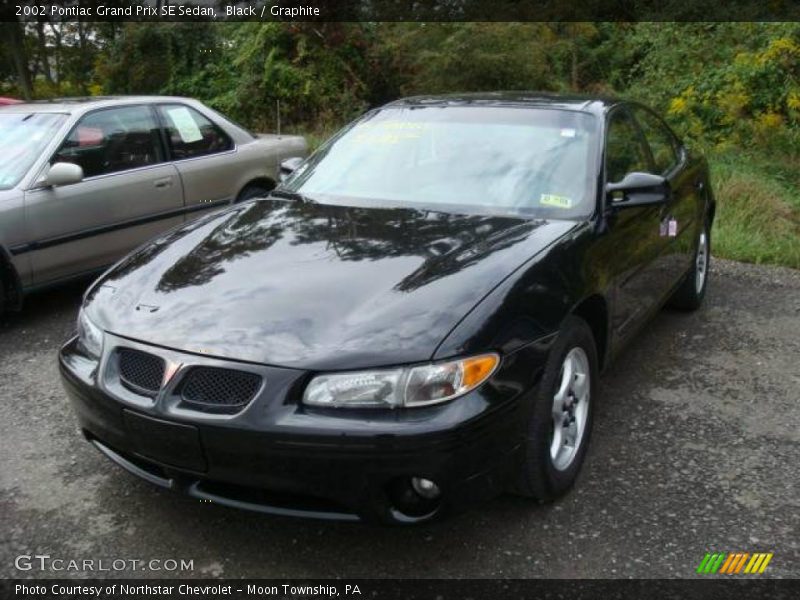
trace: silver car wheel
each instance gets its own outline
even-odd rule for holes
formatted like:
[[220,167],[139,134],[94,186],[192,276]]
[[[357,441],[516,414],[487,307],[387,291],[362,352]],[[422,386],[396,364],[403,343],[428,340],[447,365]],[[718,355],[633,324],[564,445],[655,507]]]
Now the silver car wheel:
[[552,411],[552,434],[550,446],[550,453],[553,466],[560,471],[566,470],[573,462],[584,439],[589,412],[590,392],[591,386],[589,360],[585,351],[579,347],[574,347],[565,356],[561,369],[559,388],[553,398]]
[[701,293],[704,286],[709,263],[709,257],[707,235],[704,229],[700,235],[698,243],[695,272],[695,290],[697,294]]

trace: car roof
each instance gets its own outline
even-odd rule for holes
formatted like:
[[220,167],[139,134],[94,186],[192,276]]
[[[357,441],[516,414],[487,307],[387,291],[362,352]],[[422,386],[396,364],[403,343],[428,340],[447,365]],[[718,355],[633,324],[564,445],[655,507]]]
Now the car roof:
[[384,106],[388,107],[407,106],[505,106],[560,109],[597,113],[603,113],[612,107],[624,101],[611,96],[597,95],[563,94],[534,91],[498,91],[435,95],[415,96],[399,99]]
[[73,114],[84,113],[92,109],[139,103],[170,102],[180,101],[186,103],[192,103],[197,101],[185,97],[165,96],[135,96],[102,96],[57,98],[45,100],[38,100],[5,106],[0,106],[0,113],[40,112]]
[[[603,113],[623,100],[610,96],[596,95],[562,94],[534,91],[496,91],[486,92],[413,96],[399,99],[385,105],[385,107],[408,106],[506,106],[548,108]],[[185,97],[150,95],[152,96],[103,96],[59,98],[27,102],[0,107],[0,112],[18,112],[83,113],[91,109],[142,102],[149,103],[171,101],[196,102]]]

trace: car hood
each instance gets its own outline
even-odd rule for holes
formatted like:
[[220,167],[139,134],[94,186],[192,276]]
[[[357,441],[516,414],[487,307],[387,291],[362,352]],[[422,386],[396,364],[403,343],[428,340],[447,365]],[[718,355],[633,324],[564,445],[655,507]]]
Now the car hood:
[[274,200],[257,200],[201,219],[164,236],[137,250],[105,274],[87,295],[87,312],[101,327],[117,335],[185,351],[273,365],[316,370],[366,367],[429,360],[446,335],[480,300],[517,267],[575,226],[574,222],[446,213],[406,208],[367,208]]

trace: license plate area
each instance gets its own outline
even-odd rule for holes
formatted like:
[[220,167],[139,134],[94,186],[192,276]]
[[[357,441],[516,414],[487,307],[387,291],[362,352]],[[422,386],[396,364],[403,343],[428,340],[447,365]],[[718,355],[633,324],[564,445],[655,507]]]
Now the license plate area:
[[126,429],[131,442],[137,454],[166,465],[198,472],[206,472],[207,466],[199,436],[199,431],[195,426],[158,419],[143,415],[124,409],[123,414]]

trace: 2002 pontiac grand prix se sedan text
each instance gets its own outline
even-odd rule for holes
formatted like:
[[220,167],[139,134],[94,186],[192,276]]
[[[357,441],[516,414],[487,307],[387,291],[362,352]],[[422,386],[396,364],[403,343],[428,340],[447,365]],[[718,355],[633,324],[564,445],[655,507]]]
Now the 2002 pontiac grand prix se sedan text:
[[87,290],[76,334],[59,355],[63,379],[86,437],[108,458],[147,481],[223,504],[280,514],[403,522],[418,522],[510,489],[545,502],[566,493],[577,477],[589,440],[598,374],[640,326],[666,302],[689,309],[698,307],[705,293],[714,205],[705,160],[689,152],[656,115],[641,105],[608,99],[502,93],[404,99],[365,114],[297,167],[270,197],[250,200],[164,234],[118,263]]

